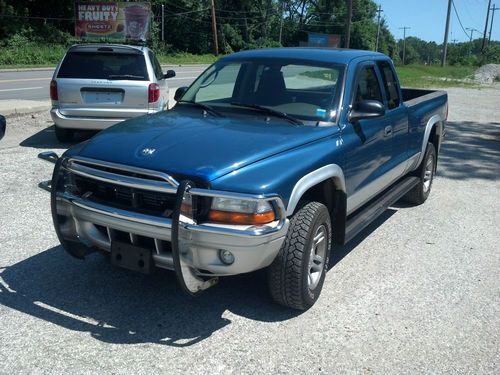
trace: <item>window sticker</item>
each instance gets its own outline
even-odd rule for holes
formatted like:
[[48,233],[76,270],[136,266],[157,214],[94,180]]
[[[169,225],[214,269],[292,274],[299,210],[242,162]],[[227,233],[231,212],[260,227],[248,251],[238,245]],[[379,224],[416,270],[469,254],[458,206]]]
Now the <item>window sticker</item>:
[[325,117],[327,112],[326,109],[323,109],[320,108],[316,109],[316,116],[321,117]]

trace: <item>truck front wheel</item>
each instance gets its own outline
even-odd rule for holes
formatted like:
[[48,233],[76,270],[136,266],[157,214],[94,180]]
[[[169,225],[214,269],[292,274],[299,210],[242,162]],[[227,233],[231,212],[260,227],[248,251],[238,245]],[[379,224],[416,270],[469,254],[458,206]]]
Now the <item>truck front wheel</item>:
[[331,222],[328,210],[325,205],[317,202],[310,202],[304,206],[293,215],[290,221],[290,226],[284,242],[275,260],[268,269],[268,282],[271,296],[277,303],[294,309],[305,310],[311,307],[319,297],[324,281],[329,261],[332,231]]

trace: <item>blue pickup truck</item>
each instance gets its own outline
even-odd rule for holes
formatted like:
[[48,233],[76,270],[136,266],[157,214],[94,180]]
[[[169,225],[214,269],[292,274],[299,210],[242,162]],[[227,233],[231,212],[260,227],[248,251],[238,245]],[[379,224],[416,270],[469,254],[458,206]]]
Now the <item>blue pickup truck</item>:
[[308,309],[319,298],[328,266],[332,244],[345,244],[398,199],[421,205],[430,194],[448,110],[446,92],[401,88],[391,60],[383,54],[366,51],[331,49],[281,48],[240,52],[222,58],[200,75],[191,86],[176,89],[174,109],[125,121],[71,148],[60,157],[48,151],[38,157],[55,163],[52,179],[39,185],[51,192],[51,205],[55,230],[66,251],[79,259],[97,250],[109,255],[112,264],[148,274],[158,267],[175,271],[181,287],[189,294],[196,294],[215,284],[219,277],[266,269],[270,294],[276,302],[294,309]]

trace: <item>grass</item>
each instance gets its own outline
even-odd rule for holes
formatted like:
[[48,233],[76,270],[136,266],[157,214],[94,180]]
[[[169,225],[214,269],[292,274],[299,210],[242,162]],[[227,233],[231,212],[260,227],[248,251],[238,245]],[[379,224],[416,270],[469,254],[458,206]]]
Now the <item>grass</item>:
[[397,66],[396,69],[402,86],[419,88],[426,87],[471,87],[476,86],[475,84],[467,81],[466,78],[472,78],[475,68],[470,66],[447,66],[443,67],[434,65],[433,66],[417,65],[407,65],[405,66]]
[[161,55],[156,55],[161,64],[171,64],[175,65],[180,64],[210,64],[216,61],[221,56],[217,57],[211,54],[197,55],[186,53],[173,53],[175,54]]

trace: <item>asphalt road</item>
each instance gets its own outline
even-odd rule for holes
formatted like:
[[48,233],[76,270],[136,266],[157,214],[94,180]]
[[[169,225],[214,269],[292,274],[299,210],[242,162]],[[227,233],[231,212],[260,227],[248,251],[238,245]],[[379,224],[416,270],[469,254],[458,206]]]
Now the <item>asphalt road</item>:
[[[50,69],[46,70],[12,71],[0,71],[0,100],[11,99],[40,100],[46,100],[50,99],[49,94],[49,87],[53,72],[53,70]],[[189,85],[206,67],[206,65],[185,65],[183,66],[164,66],[162,70],[172,69],[176,71],[177,76],[168,80],[170,87],[174,88]]]
[[195,299],[183,295],[171,273],[161,272],[149,277],[114,268],[98,253],[82,261],[69,257],[58,244],[51,222],[48,194],[37,188],[37,182],[50,177],[51,165],[36,159],[36,154],[47,149],[62,152],[66,146],[56,142],[48,113],[9,119],[7,136],[0,144],[0,373],[193,373],[301,373],[412,374],[421,373],[498,374],[500,366],[500,116],[498,109],[500,90],[451,89],[450,94],[450,120],[436,179],[429,200],[422,206],[410,207],[398,203],[346,246],[335,248],[322,295],[314,307],[301,314],[276,307],[268,297],[262,273],[223,279],[219,285]]

